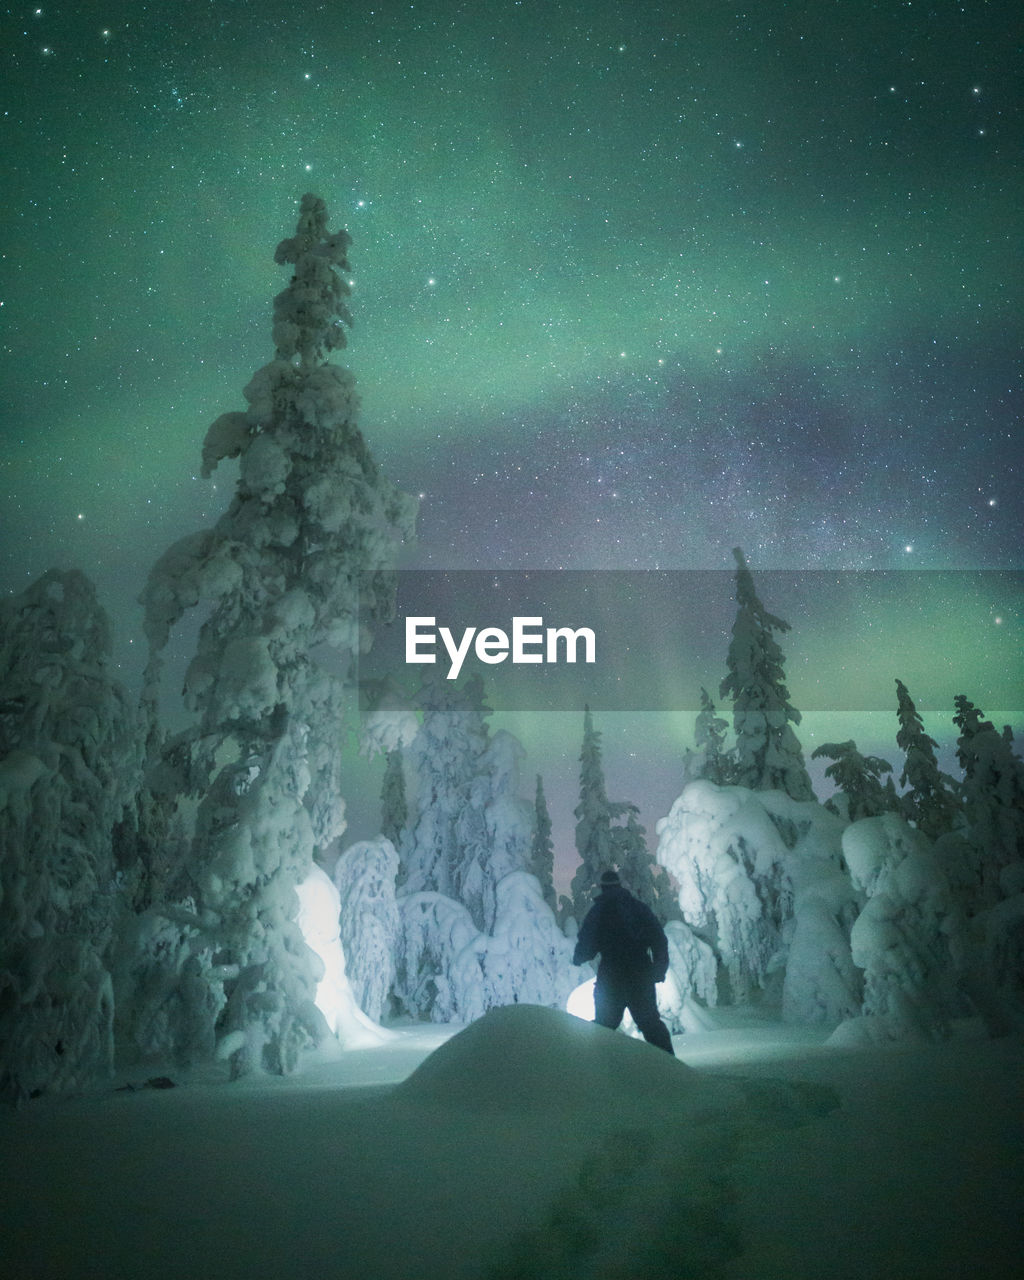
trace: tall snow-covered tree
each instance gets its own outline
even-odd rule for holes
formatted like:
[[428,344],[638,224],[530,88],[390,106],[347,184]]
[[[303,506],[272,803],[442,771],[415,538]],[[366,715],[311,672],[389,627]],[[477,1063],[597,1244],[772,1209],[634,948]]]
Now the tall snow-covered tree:
[[812,759],[825,758],[834,762],[825,769],[825,775],[834,781],[840,794],[842,808],[831,799],[827,806],[852,822],[861,819],[899,810],[899,802],[890,777],[883,786],[882,774],[892,774],[892,765],[880,757],[862,756],[851,739],[842,743],[824,743],[812,753]]
[[726,721],[718,715],[715,704],[704,687],[701,687],[701,706],[694,724],[694,738],[697,761],[689,776],[703,778],[718,785],[727,784],[731,779],[731,760],[725,745],[728,726]]
[[736,595],[738,607],[727,658],[728,673],[721,683],[720,696],[732,696],[737,763],[735,782],[754,790],[781,790],[797,801],[814,800],[814,794],[800,745],[790,725],[800,723],[800,712],[791,704],[785,682],[784,655],[773,633],[790,631],[789,624],[768,612],[758,597],[743,552],[736,547]]
[[962,982],[965,960],[963,920],[929,840],[896,813],[887,813],[849,825],[842,834],[842,850],[854,885],[868,899],[851,929],[851,953],[855,964],[864,971],[863,1022],[858,1029],[871,1040],[883,1041],[908,1037],[942,1039],[948,1035],[951,1018],[963,1012]]
[[552,824],[543,787],[542,777],[539,773],[536,778],[536,788],[534,810],[534,832],[531,845],[530,868],[539,881],[545,900],[554,911],[557,907],[556,896],[553,882],[554,848],[551,837]]
[[402,866],[400,884],[401,893],[439,892],[467,908],[477,930],[489,931],[495,920],[497,882],[510,872],[526,870],[530,852],[531,820],[529,808],[518,794],[521,747],[513,736],[501,730],[491,737],[486,721],[491,713],[485,703],[482,680],[474,675],[460,684],[433,675],[425,680],[417,699],[423,715],[420,730],[408,748],[415,790],[401,850]]
[[116,866],[114,832],[135,796],[140,762],[135,723],[126,695],[110,673],[110,627],[90,581],[80,571],[50,571],[20,594],[0,602],[0,1047],[0,1095],[12,1099],[81,1088],[113,1070],[114,998],[109,956],[117,923],[115,887]]
[[840,835],[847,823],[815,802],[796,802],[779,790],[754,791],[736,786],[718,787],[703,779],[689,783],[666,817],[658,821],[658,862],[672,873],[679,887],[679,905],[684,921],[712,945],[729,980],[729,999],[744,1004],[760,987],[782,1002],[787,1019],[829,1022],[848,1015],[859,1006],[859,981],[849,956],[848,929],[855,911],[853,889],[840,865]]
[[647,844],[645,828],[639,823],[639,809],[633,803],[616,806],[626,818],[625,824],[613,826],[611,832],[615,853],[614,862],[626,887],[650,908],[663,923],[679,914],[675,895],[672,890],[667,871],[657,864]]
[[576,818],[575,843],[581,862],[573,878],[570,889],[576,921],[581,922],[592,904],[594,894],[603,870],[614,865],[616,849],[612,834],[612,819],[618,815],[618,809],[608,799],[601,756],[600,733],[594,727],[591,711],[588,705],[584,713],[584,732],[580,760],[580,800],[574,812]]
[[967,908],[972,911],[991,906],[1012,894],[1024,891],[1024,765],[1013,749],[1013,737],[1008,725],[1001,734],[963,694],[954,699],[957,711],[954,722],[960,730],[956,754],[964,770],[963,792],[966,838],[976,855],[977,897]]
[[423,716],[420,730],[407,749],[413,786],[403,846],[398,902],[402,924],[395,985],[395,997],[412,1015],[436,1020],[471,1020],[493,1005],[521,1000],[558,1004],[572,985],[565,942],[537,878],[529,872],[533,823],[530,805],[519,796],[520,743],[507,731],[488,732],[482,682],[476,675],[461,684],[428,677],[417,699]]
[[595,729],[590,708],[585,707],[584,733],[580,759],[580,799],[576,809],[576,847],[581,860],[571,885],[572,909],[577,923],[581,922],[592,904],[602,871],[614,867],[619,870],[627,887],[665,920],[676,913],[675,898],[667,874],[656,863],[647,845],[644,828],[639,823],[637,806],[628,802],[610,801],[607,795],[601,753],[600,732]]
[[[510,875],[529,872],[530,849],[533,827],[531,807],[520,795],[520,771],[525,752],[517,738],[506,730],[498,730],[492,735],[483,762],[486,780],[484,813],[486,828],[486,842],[477,854],[476,865],[463,880],[462,899],[475,914],[478,894],[485,928],[489,930],[495,927],[499,883]],[[480,886],[469,893],[469,885]]]
[[396,993],[412,1014],[436,1022],[473,1021],[491,1008],[516,1003],[532,1003],[562,1008],[579,975],[571,964],[572,943],[559,928],[535,877],[524,871],[514,871],[497,883],[494,925],[489,933],[477,930],[465,905],[437,892],[415,892],[399,899],[403,931],[398,945]]
[[976,764],[976,753],[971,744],[971,740],[979,733],[992,729],[993,725],[983,720],[983,713],[964,695],[958,695],[954,700],[956,711],[953,721],[960,731],[957,744],[956,756],[967,780],[972,774]]
[[413,532],[416,504],[381,475],[358,428],[353,375],[328,359],[345,341],[350,287],[347,232],[328,232],[325,202],[309,194],[302,201],[295,235],[280,243],[274,260],[292,271],[290,282],[273,302],[274,359],[256,373],[244,392],[248,410],[224,414],[212,424],[203,447],[203,472],[208,475],[224,458],[239,457],[239,476],[233,502],[214,528],[180,540],[154,566],[144,596],[151,659],[147,670],[146,705],[155,711],[163,648],[182,614],[202,601],[209,611],[185,679],[185,704],[194,714],[194,724],[163,749],[160,763],[168,782],[197,806],[185,877],[177,891],[196,909],[183,927],[192,937],[191,955],[217,958],[203,969],[209,984],[222,984],[224,1005],[215,1028],[234,1075],[259,1067],[279,1072],[292,1069],[299,1049],[322,1030],[312,1010],[317,966],[298,929],[295,887],[307,876],[315,852],[327,846],[345,829],[337,732],[344,704],[343,679],[318,658],[333,652],[335,672],[350,668],[367,630],[392,605],[390,577],[399,547]]
[[901,808],[904,816],[929,838],[934,839],[950,831],[955,823],[957,808],[951,780],[940,771],[936,754],[937,742],[925,732],[922,720],[904,683],[896,678],[898,704],[897,711],[898,725],[897,744],[906,756],[899,786],[907,788],[901,797]]
[[491,710],[485,705],[482,681],[476,675],[458,684],[432,675],[425,679],[416,699],[422,718],[419,731],[408,748],[414,787],[413,803],[400,850],[401,864],[399,886],[402,893],[437,892],[460,901],[468,864],[473,863],[485,833],[484,805],[486,798],[481,761],[490,741],[486,722]]
[[401,747],[395,747],[387,752],[385,769],[381,793],[381,834],[397,849],[401,844],[402,837],[408,818],[403,756]]
[[382,836],[376,840],[360,842],[347,849],[335,865],[333,879],[340,896],[340,937],[346,961],[346,972],[355,998],[361,1009],[378,1022],[386,1011],[388,995],[395,976],[395,959],[400,926],[400,918],[395,896],[398,856],[390,839]]

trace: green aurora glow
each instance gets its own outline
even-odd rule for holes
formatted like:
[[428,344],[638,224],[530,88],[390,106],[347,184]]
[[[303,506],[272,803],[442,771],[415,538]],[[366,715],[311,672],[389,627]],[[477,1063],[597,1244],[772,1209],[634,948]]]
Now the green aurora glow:
[[[0,295],[4,358],[0,588],[16,591],[53,564],[77,564],[98,582],[118,632],[118,659],[133,677],[140,632],[136,597],[149,567],[174,537],[213,521],[226,502],[232,475],[198,479],[199,448],[210,420],[241,405],[241,388],[270,355],[269,300],[282,285],[272,248],[292,228],[298,196],[315,189],[353,236],[356,327],[347,357],[363,396],[362,427],[379,461],[402,488],[424,494],[415,566],[729,569],[733,545],[744,546],[753,569],[1020,569],[1024,564],[1021,502],[1021,111],[1015,5],[796,3],[738,9],[709,0],[677,4],[497,2],[168,4],[114,1],[101,5],[22,5],[3,15],[4,203]],[[1016,590],[858,618],[789,618],[790,687],[812,701],[871,650],[947,721],[957,692],[1020,724],[1021,620]],[[686,677],[717,686],[721,668]]]

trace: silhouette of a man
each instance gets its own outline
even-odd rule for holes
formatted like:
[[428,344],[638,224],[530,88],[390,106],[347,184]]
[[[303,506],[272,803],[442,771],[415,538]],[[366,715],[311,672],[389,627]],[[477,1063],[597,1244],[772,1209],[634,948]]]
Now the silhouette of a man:
[[665,932],[650,908],[630,894],[622,884],[617,871],[607,870],[601,875],[600,894],[581,925],[573,957],[573,964],[583,964],[599,953],[601,957],[595,986],[595,1022],[613,1030],[619,1026],[627,1008],[644,1037],[651,1044],[674,1053],[669,1032],[658,1012],[655,985],[664,980],[668,967],[668,946]]

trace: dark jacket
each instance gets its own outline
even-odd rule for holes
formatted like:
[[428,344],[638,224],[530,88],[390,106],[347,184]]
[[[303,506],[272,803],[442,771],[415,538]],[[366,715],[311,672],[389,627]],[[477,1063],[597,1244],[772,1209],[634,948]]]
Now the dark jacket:
[[573,964],[583,964],[600,952],[603,966],[610,966],[620,973],[639,976],[649,973],[655,982],[663,981],[668,969],[668,946],[665,932],[652,911],[620,885],[604,887],[580,927],[573,958]]

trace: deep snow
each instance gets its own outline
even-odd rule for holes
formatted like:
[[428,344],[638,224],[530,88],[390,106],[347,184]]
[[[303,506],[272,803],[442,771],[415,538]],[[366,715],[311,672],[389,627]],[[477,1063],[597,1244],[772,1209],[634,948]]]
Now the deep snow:
[[1024,1248],[1024,1119],[1021,1039],[962,1038],[940,1046],[858,1049],[825,1046],[825,1032],[779,1026],[736,1011],[719,1011],[712,1030],[676,1038],[678,1061],[640,1042],[535,1005],[498,1008],[465,1029],[402,1027],[382,1046],[308,1059],[300,1076],[223,1082],[198,1073],[172,1089],[139,1088],[64,1101],[41,1100],[0,1116],[0,1275],[4,1280],[350,1278],[588,1277],[859,1278],[935,1280],[1013,1276]]

